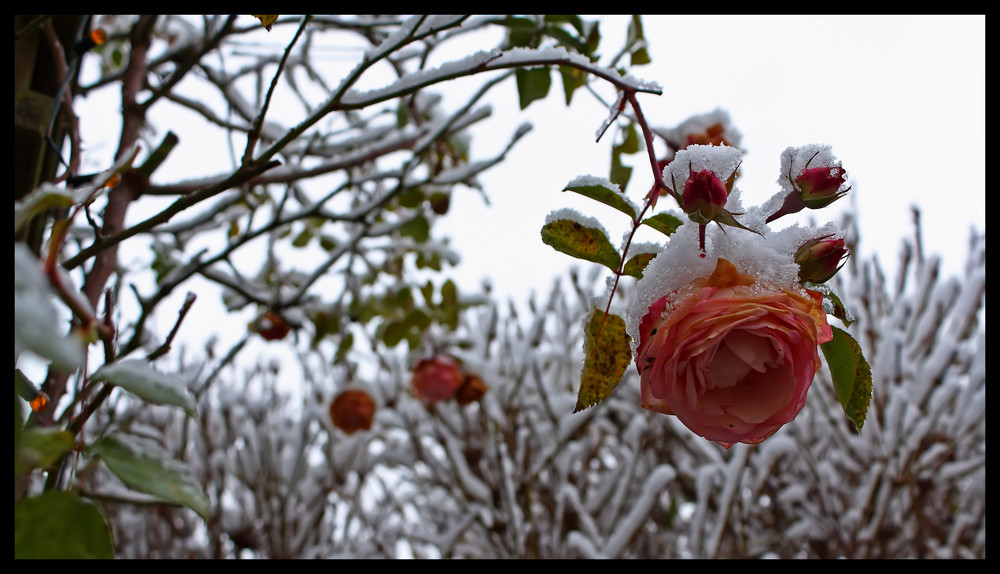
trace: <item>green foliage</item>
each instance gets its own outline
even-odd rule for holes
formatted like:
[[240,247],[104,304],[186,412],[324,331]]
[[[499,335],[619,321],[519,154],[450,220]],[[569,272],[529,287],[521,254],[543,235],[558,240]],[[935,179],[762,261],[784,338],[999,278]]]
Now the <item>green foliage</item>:
[[636,216],[635,208],[620,191],[607,186],[590,184],[592,185],[569,185],[562,191],[571,191],[592,199],[616,209],[627,215],[633,220]]
[[820,345],[831,374],[837,397],[845,413],[857,432],[861,431],[866,418],[872,394],[872,377],[870,368],[857,341],[847,332],[833,326],[833,340]]
[[141,441],[137,438],[124,435],[110,435],[101,438],[87,448],[87,452],[101,459],[108,469],[132,489],[157,497],[167,502],[191,508],[207,521],[210,513],[210,501],[195,478],[188,473],[184,467],[172,460],[170,455],[150,441]]
[[91,377],[92,382],[104,381],[127,390],[150,403],[176,406],[181,408],[191,416],[197,416],[195,399],[182,380],[172,375],[153,370],[145,360],[131,359],[105,365],[97,370]]
[[576,258],[601,264],[616,272],[620,262],[620,255],[607,237],[604,231],[593,227],[584,226],[578,222],[567,219],[558,219],[545,224],[541,229],[542,241],[557,250]]
[[609,179],[614,183],[618,185],[621,190],[625,190],[630,179],[632,171],[632,167],[623,164],[621,158],[622,154],[634,154],[641,150],[640,139],[634,122],[629,122],[628,124],[620,127],[623,138],[621,142],[613,146],[612,151],[612,162]]
[[626,369],[631,362],[631,339],[625,331],[624,320],[619,316],[594,309],[586,320],[584,350],[585,356],[577,402],[573,412],[577,412],[595,405],[609,397],[621,381]]
[[640,253],[628,259],[623,267],[622,271],[624,275],[628,275],[638,279],[642,278],[643,271],[650,261],[655,257],[656,253]]
[[828,285],[822,284],[806,283],[804,286],[811,290],[820,292],[823,296],[825,301],[829,304],[832,309],[832,314],[843,322],[848,328],[854,323],[854,318],[846,308],[839,297]]
[[680,217],[667,212],[662,212],[642,220],[642,224],[646,225],[668,236],[674,233],[684,222]]
[[59,491],[50,491],[34,497],[27,498],[15,503],[14,530],[14,559],[110,559],[114,557],[114,549],[110,528],[104,516],[96,506],[71,493]]
[[519,99],[520,110],[526,109],[534,100],[544,99],[548,94],[551,84],[551,75],[548,67],[537,67],[535,68],[520,68],[516,70],[515,74]]
[[630,43],[633,47],[630,53],[630,64],[633,66],[645,65],[650,63],[651,59],[646,48],[642,22],[641,21],[641,16],[637,15],[633,15],[629,25],[628,32]]

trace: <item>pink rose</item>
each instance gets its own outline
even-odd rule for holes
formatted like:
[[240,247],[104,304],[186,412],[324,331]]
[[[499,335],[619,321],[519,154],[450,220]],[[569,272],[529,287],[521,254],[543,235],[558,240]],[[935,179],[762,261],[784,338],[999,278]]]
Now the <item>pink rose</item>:
[[414,395],[429,404],[453,398],[464,381],[464,376],[457,362],[453,359],[445,355],[422,358],[415,366],[412,382],[412,388]]
[[641,377],[642,407],[666,414],[674,414],[692,431],[727,448],[738,442],[758,444],[797,416],[805,403],[807,392],[820,365],[818,345],[832,339],[832,331],[827,322],[820,293],[803,289],[760,290],[751,276],[741,274],[731,262],[720,258],[713,274],[687,289],[675,291],[653,303],[639,325],[640,342],[635,362]]

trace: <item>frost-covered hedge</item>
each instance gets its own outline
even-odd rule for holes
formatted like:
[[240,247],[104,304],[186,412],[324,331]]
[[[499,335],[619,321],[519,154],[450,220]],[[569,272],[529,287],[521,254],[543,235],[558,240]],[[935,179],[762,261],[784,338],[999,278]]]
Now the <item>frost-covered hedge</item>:
[[599,279],[575,274],[554,283],[550,294],[525,310],[493,300],[465,312],[454,339],[437,341],[490,387],[482,400],[462,407],[451,401],[427,406],[408,391],[413,356],[379,355],[364,388],[377,399],[373,428],[348,435],[331,425],[328,408],[344,374],[315,356],[302,355],[306,395],[294,400],[277,390],[278,368],[264,365],[246,372],[230,370],[200,404],[201,423],[188,422],[176,411],[142,405],[119,412],[117,423],[155,437],[169,449],[182,452],[213,501],[211,519],[204,523],[191,510],[113,502],[109,477],[100,477],[120,556],[145,557],[451,557],[494,558],[657,557],[985,558],[985,251],[985,237],[973,237],[964,277],[937,277],[938,258],[921,254],[918,243],[904,241],[898,279],[889,286],[877,261],[851,260],[835,285],[857,317],[851,333],[861,342],[872,365],[875,391],[867,423],[858,435],[844,416],[823,369],[801,414],[781,432],[758,445],[738,444],[728,451],[693,434],[671,417],[640,409],[634,368],[609,401],[573,415],[581,360],[582,321]]

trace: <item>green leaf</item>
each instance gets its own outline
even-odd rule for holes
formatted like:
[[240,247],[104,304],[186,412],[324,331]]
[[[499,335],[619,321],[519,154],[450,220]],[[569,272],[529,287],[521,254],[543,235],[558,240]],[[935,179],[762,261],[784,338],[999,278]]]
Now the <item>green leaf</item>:
[[624,190],[629,182],[633,168],[622,163],[622,154],[634,154],[640,150],[640,142],[636,128],[634,123],[630,122],[627,126],[623,126],[620,128],[623,135],[623,141],[612,148],[612,163],[610,176],[610,180]]
[[622,127],[621,129],[624,135],[622,143],[615,146],[616,150],[622,153],[631,154],[637,153],[641,149],[639,136],[634,122],[630,122],[627,127]]
[[354,340],[353,334],[348,330],[341,338],[334,356],[333,363],[334,365],[338,365],[342,363],[353,346]]
[[520,109],[524,110],[529,105],[536,100],[546,98],[551,85],[551,77],[549,67],[538,67],[526,69],[522,68],[517,69],[515,73],[517,88],[519,96]]
[[404,322],[396,320],[385,322],[381,338],[388,348],[395,347],[406,335],[408,331],[408,327]]
[[91,377],[91,381],[104,381],[127,390],[145,400],[152,403],[179,407],[192,416],[196,416],[197,407],[194,398],[182,380],[175,376],[153,370],[145,360],[133,359],[102,366]]
[[807,283],[803,286],[812,290],[819,291],[827,302],[829,302],[833,310],[832,314],[843,322],[849,328],[854,322],[854,317],[846,308],[839,297],[828,285],[822,284]]
[[19,442],[16,446],[15,459],[15,474],[20,475],[36,468],[44,468],[55,463],[73,448],[74,442],[73,436],[69,431],[53,428],[33,427],[24,430],[20,433]]
[[736,220],[733,214],[725,210],[723,210],[712,220],[721,225],[727,225],[762,235],[760,233],[743,225]]
[[108,435],[98,440],[87,449],[89,453],[98,457],[104,462],[108,469],[132,489],[157,497],[165,501],[190,508],[207,520],[210,512],[210,500],[189,472],[152,441],[140,442],[136,437]]
[[293,247],[300,248],[305,247],[313,237],[313,231],[308,225],[292,240],[291,244]]
[[546,224],[541,228],[542,241],[557,250],[576,258],[601,264],[616,272],[620,261],[620,255],[602,230],[585,226],[575,221],[567,219],[557,219]]
[[440,306],[441,314],[441,322],[453,330],[458,327],[460,306],[457,287],[451,279],[447,279],[441,287],[441,302]]
[[659,213],[643,220],[642,223],[668,236],[674,233],[684,222],[682,219],[669,213]]
[[587,74],[577,68],[566,66],[560,66],[559,69],[562,81],[566,104],[569,105],[571,102],[572,96],[575,90],[585,85],[587,81]]
[[48,281],[43,274],[40,263],[23,243],[14,242],[14,339],[15,355],[26,349],[50,361],[57,370],[66,373],[72,372],[83,362],[85,355],[84,345],[74,337],[66,335],[61,318],[52,302],[53,294]]
[[836,327],[831,327],[833,331],[833,340],[820,345],[831,373],[836,394],[847,417],[854,425],[856,432],[860,432],[865,421],[872,393],[872,378],[870,368],[857,341],[846,332]]
[[656,253],[640,253],[628,259],[623,267],[623,274],[632,276],[641,279],[642,277],[643,271],[650,261],[655,257]]
[[643,47],[636,50],[631,53],[630,63],[632,66],[645,65],[650,63],[651,59],[645,47]]
[[650,63],[651,59],[645,47],[645,41],[641,16],[637,15],[633,15],[631,22],[629,23],[628,32],[629,40],[636,43],[632,48],[630,62],[632,66],[644,65]]
[[609,176],[610,180],[622,189],[626,188],[632,174],[633,168],[622,163],[620,153],[612,153],[612,164]]
[[400,206],[408,208],[414,208],[420,205],[426,198],[422,190],[418,187],[404,189],[397,197]]
[[111,559],[115,557],[110,527],[102,512],[93,504],[65,491],[48,491],[36,497],[27,498],[15,503],[14,559]]
[[631,339],[625,331],[625,325],[622,318],[613,314],[607,314],[595,308],[588,318],[585,328],[585,340],[584,347],[585,357],[577,403],[574,412],[588,408],[606,399],[614,390],[620,382],[625,371],[631,361]]
[[571,191],[587,197],[614,208],[628,215],[631,219],[635,219],[636,215],[634,206],[617,190],[610,187],[613,183],[608,181],[609,186],[593,183],[584,185],[580,184],[574,185],[572,181],[563,191]]
[[430,238],[430,225],[427,219],[422,216],[418,216],[402,225],[399,229],[400,235],[411,237],[418,243],[424,243]]

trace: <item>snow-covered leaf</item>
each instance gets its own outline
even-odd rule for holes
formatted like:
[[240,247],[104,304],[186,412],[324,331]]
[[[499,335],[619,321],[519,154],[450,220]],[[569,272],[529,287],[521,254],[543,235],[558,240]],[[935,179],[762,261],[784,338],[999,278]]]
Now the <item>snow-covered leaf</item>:
[[60,330],[60,318],[50,298],[52,294],[48,281],[43,275],[38,261],[23,243],[14,243],[14,333],[15,357],[22,350],[28,350],[52,362],[57,369],[66,372],[72,371],[82,363],[84,358],[83,345],[73,337]]
[[106,365],[98,369],[90,378],[94,381],[104,381],[127,390],[149,402],[180,407],[192,416],[196,416],[196,401],[182,380],[174,376],[153,370],[145,360],[132,359]]
[[88,447],[88,452],[100,458],[115,475],[131,488],[192,509],[207,520],[211,509],[209,499],[195,479],[165,452],[152,442],[140,442],[132,438],[109,435],[101,438]]
[[614,208],[634,219],[636,215],[635,207],[620,191],[616,185],[607,180],[601,181],[595,178],[588,180],[578,178],[570,183],[562,191],[572,191]]
[[544,225],[541,232],[543,242],[557,250],[577,258],[601,264],[612,270],[617,270],[620,260],[620,256],[602,229],[586,226],[576,221],[568,219],[558,219],[549,222]]

